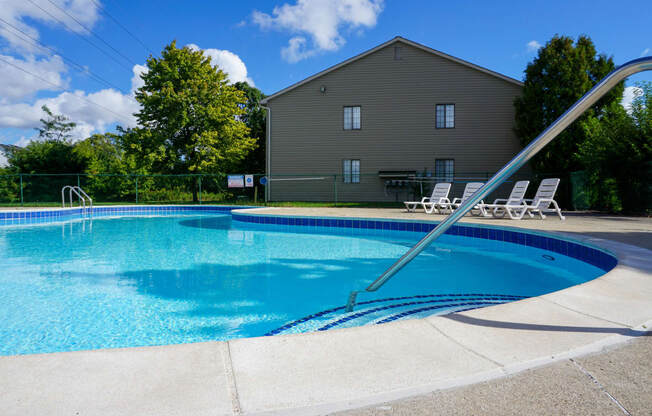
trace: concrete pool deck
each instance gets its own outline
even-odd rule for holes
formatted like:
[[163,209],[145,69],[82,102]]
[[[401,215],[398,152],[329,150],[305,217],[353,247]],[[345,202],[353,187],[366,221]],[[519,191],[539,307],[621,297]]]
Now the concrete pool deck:
[[[551,216],[544,220],[516,221],[466,218],[462,221],[516,227],[558,233],[605,248],[619,257],[619,263],[612,271],[593,281],[535,298],[450,315],[314,333],[165,346],[0,357],[0,406],[5,414],[121,414],[158,415],[319,414],[348,410],[351,414],[514,413],[602,413],[625,414],[618,404],[633,413],[649,411],[652,352],[649,331],[652,326],[652,251],[642,247],[652,248],[652,219],[572,215],[564,222]],[[398,209],[303,208],[265,208],[246,211],[261,214],[441,220],[441,216],[405,213]],[[567,404],[553,410],[550,400]],[[505,407],[497,407],[491,402],[503,402]]]

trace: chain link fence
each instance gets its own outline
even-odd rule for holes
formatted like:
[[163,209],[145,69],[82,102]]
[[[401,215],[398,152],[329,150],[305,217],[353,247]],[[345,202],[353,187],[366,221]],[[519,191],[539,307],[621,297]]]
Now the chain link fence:
[[[406,200],[418,200],[424,196],[429,196],[435,184],[439,182],[452,182],[451,199],[462,195],[465,185],[469,182],[484,182],[492,176],[494,172],[470,172],[443,177],[408,174],[401,175],[357,174],[276,174],[269,176],[262,174],[196,174],[174,175],[114,174],[12,174],[0,175],[0,205],[12,206],[60,205],[62,201],[61,189],[66,185],[79,186],[98,204],[262,204],[266,202],[283,205],[283,202],[300,202],[342,205],[361,203],[400,205]],[[556,197],[564,209],[585,208],[574,195],[585,191],[581,187],[586,184],[567,174],[520,175],[516,174],[498,188],[486,201],[506,197],[510,192],[514,183],[519,180],[530,180],[529,197],[534,194],[541,179],[548,177],[558,177],[562,180]]]
[[251,175],[251,186],[228,187],[228,174],[162,175],[120,174],[9,174],[0,176],[0,204],[25,206],[36,205],[56,205],[62,203],[61,189],[66,185],[79,186],[97,203],[167,204],[189,204],[255,202],[264,201],[264,189],[259,180],[265,175]]

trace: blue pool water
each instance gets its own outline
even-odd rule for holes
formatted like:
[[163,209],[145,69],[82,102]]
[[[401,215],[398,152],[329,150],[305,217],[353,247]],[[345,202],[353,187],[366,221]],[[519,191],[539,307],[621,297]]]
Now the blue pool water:
[[360,304],[354,314],[345,314],[341,308],[351,290],[364,288],[421,237],[424,233],[353,229],[284,227],[234,222],[229,213],[219,214],[104,218],[48,224],[0,227],[0,355],[6,355],[195,342],[363,325],[489,305],[547,293],[592,279],[606,271],[581,261],[535,248],[509,243],[445,235],[399,273],[377,293],[359,295]]

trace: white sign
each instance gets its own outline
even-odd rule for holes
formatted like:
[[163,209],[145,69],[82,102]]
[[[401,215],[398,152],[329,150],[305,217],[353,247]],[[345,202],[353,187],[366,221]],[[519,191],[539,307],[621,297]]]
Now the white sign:
[[229,175],[227,179],[228,188],[240,188],[244,187],[244,179],[243,175]]
[[253,187],[254,185],[254,175],[245,175],[245,186],[248,187]]

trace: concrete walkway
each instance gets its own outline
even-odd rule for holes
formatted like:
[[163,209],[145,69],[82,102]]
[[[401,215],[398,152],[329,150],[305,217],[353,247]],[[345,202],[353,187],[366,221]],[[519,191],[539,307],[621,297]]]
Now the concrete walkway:
[[[557,219],[520,221],[494,220],[488,223],[564,232],[612,251],[620,259],[617,267],[598,279],[548,295],[461,313],[315,333],[166,346],[0,357],[0,407],[2,415],[58,414],[219,415],[261,414],[324,414],[346,410],[351,414],[603,414],[650,414],[651,354],[649,331],[652,324],[652,251],[605,239],[601,233],[617,235],[626,223],[626,241],[649,247],[652,225],[649,219],[616,219],[597,217],[573,217],[562,223]],[[414,218],[424,214],[407,214],[398,210],[314,209],[258,209],[258,214]],[[468,218],[463,221],[488,221]]]
[[638,338],[623,345],[610,348],[603,352],[561,361],[557,363],[502,378],[455,389],[444,390],[397,401],[384,403],[365,408],[337,413],[342,416],[425,415],[617,415],[652,415],[652,336]]

